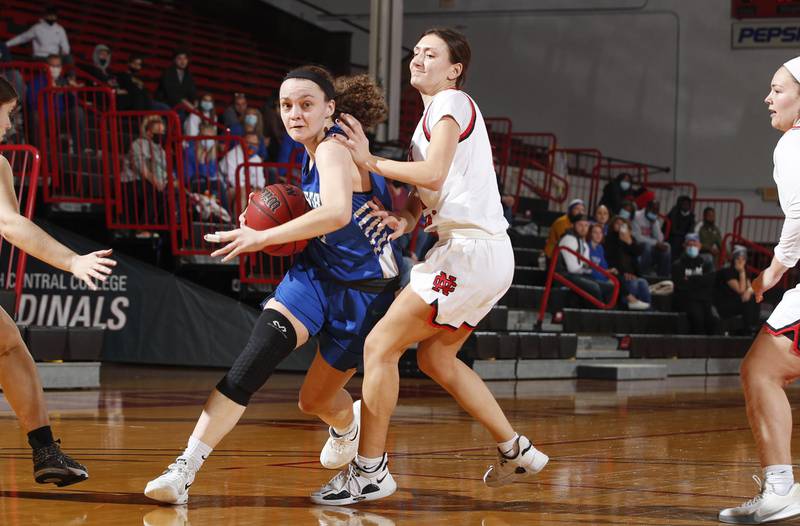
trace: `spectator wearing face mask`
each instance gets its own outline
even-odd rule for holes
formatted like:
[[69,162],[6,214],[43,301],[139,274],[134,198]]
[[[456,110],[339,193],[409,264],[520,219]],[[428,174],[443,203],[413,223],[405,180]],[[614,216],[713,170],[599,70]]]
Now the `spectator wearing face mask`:
[[[571,282],[600,301],[607,303],[612,299],[614,287],[603,273],[594,274],[593,269],[584,261],[567,251],[560,251],[558,265],[561,272]],[[583,214],[573,214],[572,226],[564,234],[557,245],[568,248],[577,253],[587,260],[591,260],[591,254],[587,237],[590,223],[587,216]]]
[[[249,133],[244,136],[245,147],[239,144],[229,150],[220,163],[220,171],[224,178],[227,186],[227,194],[230,201],[228,210],[236,210],[233,201],[238,192],[240,199],[238,211],[244,210],[249,192],[253,192],[263,189],[267,183],[263,167],[242,167],[238,172],[239,181],[238,188],[236,183],[237,169],[245,160],[249,163],[260,163],[264,161],[258,152],[259,146],[259,137],[254,133]],[[249,180],[249,189],[245,184]]]
[[198,106],[198,110],[202,114],[190,113],[184,123],[184,135],[189,136],[197,136],[199,133],[199,127],[202,122],[217,123],[217,115],[215,110],[214,99],[212,93],[204,93],[202,96]]
[[106,44],[98,44],[94,50],[92,58],[92,65],[85,68],[85,71],[95,79],[94,85],[107,85],[116,88],[118,84],[116,77],[112,74],[110,69],[111,61],[111,49]]
[[227,107],[224,112],[222,118],[223,124],[235,135],[237,130],[240,136],[243,132],[244,119],[245,113],[248,108],[248,103],[246,95],[243,93],[234,93],[233,104]]
[[548,238],[545,245],[544,252],[548,260],[552,258],[553,253],[561,238],[573,225],[574,219],[586,213],[584,201],[580,199],[573,199],[568,205],[567,212],[555,220],[550,227]]
[[700,256],[700,240],[697,234],[691,233],[686,235],[684,245],[684,253],[672,264],[672,277],[675,292],[674,299],[677,310],[687,313],[691,334],[714,334],[718,332],[718,320],[713,311],[713,300],[715,277],[714,269],[712,264]]
[[43,107],[44,115],[39,115],[39,93],[49,87],[64,87],[68,86],[77,87],[81,86],[73,76],[67,77],[63,75],[63,64],[60,55],[51,55],[46,58],[50,73],[49,84],[47,75],[41,74],[34,77],[31,82],[28,97],[29,110],[31,117],[31,121],[35,129],[34,138],[39,139],[38,128],[42,119],[47,119],[51,110],[55,113],[55,118],[59,125],[59,131],[68,135],[70,153],[76,153],[78,147],[87,150],[91,148],[87,132],[85,112],[73,94],[67,93],[57,93],[52,95],[53,104],[45,103]]
[[639,259],[639,265],[642,272],[646,275],[654,270],[658,276],[666,276],[670,275],[671,255],[671,249],[669,244],[665,243],[660,220],[658,214],[660,204],[656,201],[650,201],[645,208],[636,212],[632,223],[633,231],[633,236],[642,247],[642,252]]
[[679,254],[684,243],[685,236],[689,233],[694,231],[695,225],[695,217],[692,210],[692,201],[690,197],[686,195],[678,196],[676,204],[670,211],[668,215],[671,222],[670,234],[668,241],[674,254]]
[[651,297],[648,282],[639,276],[638,258],[642,250],[641,246],[634,241],[629,221],[618,216],[611,220],[609,233],[604,242],[604,250],[609,266],[617,271],[622,289],[622,298],[630,310],[645,310],[650,307]]
[[163,103],[154,102],[151,97],[140,74],[144,64],[144,60],[142,56],[133,54],[129,58],[126,71],[117,75],[117,80],[119,88],[117,102],[118,109],[122,110],[135,111],[159,110],[164,111],[171,109]]
[[701,254],[709,258],[714,263],[719,255],[722,243],[722,237],[721,232],[715,223],[715,209],[712,207],[706,207],[703,212],[703,221],[698,223],[695,227],[695,231],[699,236],[701,243]]
[[629,222],[633,221],[635,215],[637,211],[637,208],[635,204],[632,200],[627,199],[623,201],[617,216]]
[[213,138],[216,134],[216,126],[209,123],[201,123],[199,129],[199,136],[209,137],[205,139],[187,141],[188,145],[184,150],[184,180],[190,192],[201,194],[209,193],[216,196],[219,204],[224,207],[228,206],[227,192],[225,183],[220,176],[218,169],[217,141]]
[[166,153],[162,145],[166,128],[162,116],[150,115],[142,120],[140,127],[140,136],[132,142],[128,154],[124,159],[124,166],[120,177],[122,198],[127,204],[125,211],[127,222],[136,223],[152,222],[165,224],[167,207],[165,198],[168,182]]
[[618,215],[624,201],[634,199],[634,192],[632,186],[632,176],[628,173],[619,173],[615,179],[609,182],[604,186],[601,199],[599,204],[606,206],[612,215]]
[[747,250],[744,246],[736,245],[733,250],[729,264],[725,267],[717,271],[716,276],[714,303],[719,314],[722,319],[728,319],[741,315],[743,319],[743,328],[741,332],[745,335],[751,335],[758,331],[760,323],[760,309],[755,300],[752,283],[748,277],[746,268],[747,256]]
[[66,31],[62,26],[57,23],[58,16],[57,9],[53,6],[48,6],[45,9],[41,20],[26,31],[7,41],[6,45],[9,49],[15,46],[32,42],[33,59],[45,60],[49,55],[70,56],[70,47]]

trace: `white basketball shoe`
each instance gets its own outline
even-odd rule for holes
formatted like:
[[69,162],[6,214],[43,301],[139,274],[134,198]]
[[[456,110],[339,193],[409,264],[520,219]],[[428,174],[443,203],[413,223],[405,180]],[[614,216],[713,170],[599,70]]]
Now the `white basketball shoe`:
[[355,426],[353,431],[343,436],[338,436],[331,426],[329,429],[329,437],[320,454],[320,462],[325,468],[332,469],[340,468],[351,462],[357,456],[360,437],[360,423],[361,399],[353,403],[354,424]]
[[359,467],[355,461],[351,462],[345,469],[338,474],[327,484],[311,495],[311,499],[314,503],[319,504],[339,506],[352,504],[368,500],[374,500],[389,496],[396,491],[396,484],[388,469],[388,458],[385,452],[382,459],[374,470],[367,471]]
[[723,509],[718,516],[719,522],[734,524],[759,524],[786,519],[800,515],[800,484],[794,483],[787,495],[783,496],[776,494],[772,485],[762,481],[758,476],[754,475],[753,478],[760,488],[760,493],[738,507]]
[[527,437],[520,435],[517,440],[519,451],[515,457],[508,457],[498,450],[498,462],[487,469],[483,480],[488,487],[497,487],[509,484],[540,471],[545,467],[549,460],[548,456],[535,448]]
[[143,493],[151,499],[166,503],[179,505],[187,503],[189,496],[189,490],[194,480],[197,470],[193,468],[185,457],[179,456],[174,463],[170,464],[163,474],[148,483]]

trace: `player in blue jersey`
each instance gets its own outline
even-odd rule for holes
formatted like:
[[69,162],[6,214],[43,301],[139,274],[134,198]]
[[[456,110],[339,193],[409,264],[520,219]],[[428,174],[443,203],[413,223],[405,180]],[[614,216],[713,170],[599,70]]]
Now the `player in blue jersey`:
[[210,235],[207,240],[226,244],[211,256],[222,256],[224,261],[271,246],[310,238],[308,245],[268,300],[244,350],[210,396],[182,455],[160,476],[147,484],[144,495],[162,502],[185,504],[197,471],[220,440],[232,430],[244,412],[252,395],[261,387],[284,357],[317,334],[320,346],[301,388],[299,406],[304,412],[316,415],[330,425],[330,436],[319,458],[324,466],[334,468],[348,464],[357,454],[359,431],[359,406],[343,388],[361,362],[364,338],[390,305],[399,282],[398,255],[379,219],[370,214],[372,207],[391,208],[391,199],[385,180],[356,166],[347,148],[330,138],[341,131],[332,124],[339,111],[357,114],[360,121],[371,127],[385,118],[386,106],[380,91],[366,75],[334,79],[325,69],[309,65],[289,72],[280,87],[280,114],[289,136],[305,146],[301,186],[312,210],[284,224],[261,232],[246,227]]

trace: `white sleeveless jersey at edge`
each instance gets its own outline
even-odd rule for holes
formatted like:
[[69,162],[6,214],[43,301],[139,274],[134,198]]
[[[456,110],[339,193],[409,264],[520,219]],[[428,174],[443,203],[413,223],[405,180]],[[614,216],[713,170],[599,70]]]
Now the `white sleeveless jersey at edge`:
[[458,229],[480,229],[490,235],[503,234],[509,226],[503,214],[489,139],[483,118],[477,105],[465,92],[448,88],[436,94],[425,109],[423,117],[418,124],[412,138],[410,153],[412,161],[426,160],[431,130],[442,118],[448,115],[455,119],[461,130],[461,135],[450,170],[442,188],[438,191],[417,188],[424,207],[427,231],[437,231],[441,234]]

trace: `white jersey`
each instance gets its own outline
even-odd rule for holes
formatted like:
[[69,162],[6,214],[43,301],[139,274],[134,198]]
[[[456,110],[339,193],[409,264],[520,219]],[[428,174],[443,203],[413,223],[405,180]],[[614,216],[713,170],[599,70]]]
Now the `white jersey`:
[[409,154],[412,161],[421,161],[426,159],[431,130],[444,116],[451,116],[459,125],[461,133],[455,155],[443,187],[438,192],[422,188],[416,189],[424,206],[423,213],[426,219],[426,231],[437,231],[442,238],[454,233],[460,237],[503,237],[509,225],[504,216],[495,172],[491,146],[483,117],[474,101],[463,90],[447,89],[436,94],[430,101],[413,135]]

